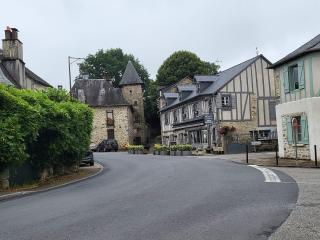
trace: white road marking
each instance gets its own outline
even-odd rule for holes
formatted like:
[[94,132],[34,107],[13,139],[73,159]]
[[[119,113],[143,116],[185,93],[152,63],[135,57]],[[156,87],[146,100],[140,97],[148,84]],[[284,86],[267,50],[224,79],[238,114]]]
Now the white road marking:
[[266,168],[255,165],[249,165],[249,166],[254,168],[262,172],[265,178],[265,182],[281,182],[280,178],[278,177],[276,173],[275,173],[271,170]]

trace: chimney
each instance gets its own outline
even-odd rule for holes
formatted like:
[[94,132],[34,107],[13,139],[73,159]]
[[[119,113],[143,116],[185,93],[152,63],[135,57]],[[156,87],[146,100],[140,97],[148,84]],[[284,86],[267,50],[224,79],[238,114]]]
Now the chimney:
[[23,52],[22,43],[18,38],[18,29],[14,28],[7,27],[5,31],[5,39],[2,40],[3,57],[7,59],[15,60],[19,60],[23,61]]
[[25,77],[25,64],[23,61],[23,46],[22,42],[18,39],[18,29],[14,28],[7,27],[4,32],[5,32],[5,37],[2,41],[2,60],[1,60],[7,70],[15,80],[19,83],[22,88],[26,88]]
[[112,78],[111,78],[107,72],[103,74],[103,78],[107,81],[108,85],[109,83],[112,87],[113,83]]

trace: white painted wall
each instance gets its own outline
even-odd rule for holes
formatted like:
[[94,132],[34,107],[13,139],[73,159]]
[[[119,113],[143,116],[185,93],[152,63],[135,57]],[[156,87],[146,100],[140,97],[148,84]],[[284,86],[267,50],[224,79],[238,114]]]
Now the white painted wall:
[[307,116],[309,136],[310,152],[311,159],[314,160],[314,145],[317,145],[318,153],[320,152],[320,111],[318,110],[320,105],[320,97],[315,97],[311,98],[307,98],[296,101],[289,102],[277,105],[276,107],[277,121],[278,142],[279,146],[279,156],[284,158],[284,141],[282,133],[283,129],[282,128],[282,117],[288,115],[296,113],[305,113]]

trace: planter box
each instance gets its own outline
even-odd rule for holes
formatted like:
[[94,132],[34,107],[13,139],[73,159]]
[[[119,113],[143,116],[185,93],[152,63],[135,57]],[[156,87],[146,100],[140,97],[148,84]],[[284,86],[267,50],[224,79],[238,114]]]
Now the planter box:
[[190,151],[182,151],[182,156],[191,156],[192,154],[192,152]]
[[182,151],[179,150],[175,152],[175,155],[178,156],[182,156]]
[[160,154],[161,155],[170,155],[170,152],[166,150],[165,151],[161,151]]
[[176,155],[176,151],[170,151],[170,156],[175,156]]
[[160,155],[160,151],[158,150],[156,150],[155,153],[156,155]]

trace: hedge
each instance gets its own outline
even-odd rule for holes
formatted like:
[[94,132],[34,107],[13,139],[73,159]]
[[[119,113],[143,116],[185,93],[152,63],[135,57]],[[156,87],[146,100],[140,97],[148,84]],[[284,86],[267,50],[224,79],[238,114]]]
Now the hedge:
[[68,93],[64,90],[50,89],[40,91],[22,90],[0,84],[0,170],[6,167],[23,163],[28,161],[35,167],[42,169],[48,167],[70,166],[78,163],[88,149],[92,127],[92,121],[93,115],[91,110],[88,106],[70,98]]

